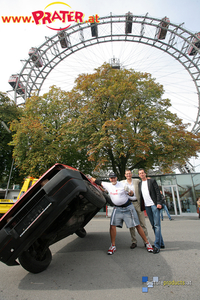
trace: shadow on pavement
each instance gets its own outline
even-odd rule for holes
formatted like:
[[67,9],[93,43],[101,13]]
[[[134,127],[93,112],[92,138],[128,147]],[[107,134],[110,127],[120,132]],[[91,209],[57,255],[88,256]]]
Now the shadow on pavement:
[[[138,238],[138,247],[133,250],[130,249],[130,236],[129,232],[120,232],[119,229],[116,240],[117,250],[115,254],[111,256],[107,255],[107,251],[110,244],[109,233],[101,232],[90,233],[83,239],[76,237],[68,244],[66,238],[66,245],[53,255],[53,259],[48,269],[42,273],[36,274],[27,273],[19,285],[19,289],[46,290],[64,289],[67,290],[88,290],[111,289],[117,289],[137,287],[141,288],[142,276],[157,276],[159,273],[159,278],[164,278],[167,273],[170,279],[171,273],[171,269],[167,261],[162,254],[156,254],[148,253],[143,245],[142,239]],[[171,245],[168,243],[169,248],[161,251],[176,251],[182,249],[183,243],[176,242]]]

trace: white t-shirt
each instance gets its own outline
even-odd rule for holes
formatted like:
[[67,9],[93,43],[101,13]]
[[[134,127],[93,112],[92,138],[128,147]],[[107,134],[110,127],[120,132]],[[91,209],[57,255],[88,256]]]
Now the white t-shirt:
[[128,180],[124,180],[120,182],[124,185],[125,191],[127,186],[129,190],[129,191],[133,191],[134,195],[133,196],[129,196],[129,199],[133,201],[133,200],[137,200],[136,196],[135,195],[135,191],[133,183],[133,180],[130,185],[127,181]]
[[142,181],[141,190],[145,205],[146,206],[150,206],[155,205],[153,201],[150,196],[148,187],[147,183],[147,179],[146,181]]
[[114,205],[115,205],[119,206],[124,204],[128,201],[129,197],[124,189],[124,188],[123,184],[117,181],[117,182],[114,186],[112,183],[108,182],[101,182],[102,186],[107,190]]

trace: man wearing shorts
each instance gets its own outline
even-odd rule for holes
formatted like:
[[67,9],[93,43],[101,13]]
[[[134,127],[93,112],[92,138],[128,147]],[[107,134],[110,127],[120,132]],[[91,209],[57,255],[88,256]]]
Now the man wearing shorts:
[[114,208],[110,220],[110,229],[111,245],[108,250],[108,254],[111,255],[116,251],[115,238],[116,240],[116,227],[122,228],[124,221],[127,227],[127,228],[136,227],[137,231],[144,241],[148,252],[153,252],[153,249],[151,245],[148,241],[142,228],[139,222],[137,214],[133,205],[128,197],[133,195],[133,190],[128,193],[124,190],[124,185],[117,181],[117,175],[114,173],[110,173],[109,178],[110,182],[104,182],[94,179],[96,178],[91,178],[90,180],[101,186],[107,190],[114,205]]

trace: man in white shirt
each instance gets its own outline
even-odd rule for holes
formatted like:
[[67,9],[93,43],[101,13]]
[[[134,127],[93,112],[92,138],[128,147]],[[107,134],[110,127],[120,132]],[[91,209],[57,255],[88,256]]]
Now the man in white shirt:
[[107,190],[114,205],[114,208],[111,216],[110,223],[110,229],[111,245],[108,251],[108,254],[111,255],[116,251],[115,241],[116,237],[116,227],[122,228],[124,222],[128,228],[135,227],[140,235],[144,241],[148,252],[153,252],[153,249],[151,245],[148,241],[142,228],[139,222],[137,214],[133,205],[128,197],[133,195],[133,191],[125,192],[123,184],[117,181],[117,175],[114,173],[110,173],[109,178],[110,182],[104,182],[94,179],[96,178],[91,178],[90,180],[101,186]]
[[141,205],[141,211],[145,210],[146,208],[146,211],[155,234],[155,240],[153,253],[155,254],[160,252],[160,248],[165,248],[165,247],[161,232],[160,215],[160,210],[162,207],[162,201],[159,186],[158,188],[157,182],[153,179],[147,179],[144,169],[139,169],[138,172],[139,176],[142,180],[139,184],[139,189]]
[[[135,209],[137,213],[140,224],[144,231],[146,237],[148,240],[148,233],[145,220],[144,212],[142,210],[141,212],[140,203],[140,197],[138,189],[138,187],[140,180],[138,179],[133,179],[131,170],[127,169],[125,172],[125,174],[126,180],[122,180],[121,182],[123,183],[125,190],[132,190],[134,194],[131,198],[131,195],[129,198],[134,206]],[[132,243],[130,247],[132,249],[136,248],[137,246],[137,241],[136,236],[135,227],[133,227],[129,229],[130,231]]]

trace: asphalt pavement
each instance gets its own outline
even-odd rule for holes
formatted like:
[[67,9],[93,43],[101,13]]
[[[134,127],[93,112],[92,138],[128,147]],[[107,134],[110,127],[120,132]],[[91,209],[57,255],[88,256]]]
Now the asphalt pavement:
[[[148,253],[145,248],[141,237],[137,235],[138,239],[138,247],[132,250],[130,248],[131,241],[129,231],[124,224],[123,229],[117,229],[116,245],[117,251],[111,256],[107,255],[107,251],[110,245],[109,228],[109,223],[110,219],[102,216],[97,216],[90,221],[85,228],[87,232],[87,236],[83,239],[74,235],[70,236],[51,246],[53,257],[51,264],[46,271],[38,274],[32,274],[28,272],[20,266],[14,266],[10,267],[0,262],[0,300],[9,300],[13,299],[26,300],[49,300],[54,299],[65,300],[86,300],[90,299],[94,300],[111,299],[115,300],[124,299],[155,299],[161,300],[170,299],[187,299],[200,300],[200,220],[196,217],[175,217],[172,222],[165,216],[162,224],[162,232],[166,247],[158,254]],[[154,235],[148,219],[146,220],[151,244],[154,242]]]

